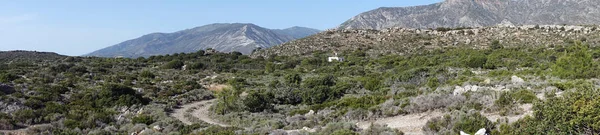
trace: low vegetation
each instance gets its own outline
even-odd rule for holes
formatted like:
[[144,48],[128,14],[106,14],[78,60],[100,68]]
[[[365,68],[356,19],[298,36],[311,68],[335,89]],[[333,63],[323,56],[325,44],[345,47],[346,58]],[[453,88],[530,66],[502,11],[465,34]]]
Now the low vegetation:
[[[133,59],[119,58],[67,57],[51,61],[41,61],[18,63],[2,61],[0,76],[0,119],[0,129],[9,130],[49,123],[45,130],[55,134],[128,134],[132,133],[179,134],[257,134],[282,133],[286,130],[310,129],[298,133],[326,134],[403,134],[398,130],[382,125],[373,124],[367,128],[357,127],[356,122],[430,112],[442,112],[442,116],[429,119],[423,127],[423,132],[429,134],[456,134],[460,132],[473,133],[483,127],[493,134],[600,134],[598,79],[598,56],[599,48],[590,46],[583,42],[545,47],[504,47],[496,41],[494,48],[476,49],[460,47],[426,50],[415,54],[370,56],[363,49],[339,52],[346,60],[342,62],[327,62],[328,52],[317,52],[310,56],[299,57],[279,56],[253,58],[237,53],[206,53],[202,51],[195,53],[167,55]],[[212,117],[233,127],[221,127],[194,120],[194,125],[187,125],[168,115],[180,105],[213,98],[217,100],[210,109]],[[501,119],[491,120],[491,115],[516,116],[524,114],[532,110],[532,115],[513,121]],[[212,85],[227,85],[222,89],[207,90]],[[531,110],[522,110],[522,105],[534,105]]]

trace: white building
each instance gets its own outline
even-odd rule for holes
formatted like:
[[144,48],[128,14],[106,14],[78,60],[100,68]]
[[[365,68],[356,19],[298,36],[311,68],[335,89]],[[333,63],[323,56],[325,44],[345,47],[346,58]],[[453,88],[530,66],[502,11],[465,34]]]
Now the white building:
[[334,52],[335,56],[333,57],[328,57],[328,62],[332,62],[334,61],[343,62],[344,60],[344,58],[342,57],[338,57],[336,52],[335,54]]

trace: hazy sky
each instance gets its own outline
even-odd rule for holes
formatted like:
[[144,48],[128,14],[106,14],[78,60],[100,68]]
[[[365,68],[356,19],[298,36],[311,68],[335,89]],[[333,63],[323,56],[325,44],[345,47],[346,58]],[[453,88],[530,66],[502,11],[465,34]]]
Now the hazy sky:
[[350,18],[360,13],[380,7],[399,7],[429,4],[441,1],[442,0],[0,0],[0,51],[13,50],[30,50],[56,52],[60,54],[71,55],[81,55],[154,32],[171,32],[213,23],[253,23],[263,27],[280,29],[295,26],[301,26],[315,28],[322,30],[335,27]]

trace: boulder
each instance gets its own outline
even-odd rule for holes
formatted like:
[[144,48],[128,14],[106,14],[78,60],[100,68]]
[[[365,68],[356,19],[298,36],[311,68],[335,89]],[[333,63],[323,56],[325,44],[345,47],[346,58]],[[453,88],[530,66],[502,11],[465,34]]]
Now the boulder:
[[4,84],[0,84],[0,93],[8,94],[12,94],[12,93],[16,92],[14,88],[11,86]]
[[511,78],[511,82],[514,84],[523,84],[525,82],[524,79],[521,78],[517,76],[512,76]]

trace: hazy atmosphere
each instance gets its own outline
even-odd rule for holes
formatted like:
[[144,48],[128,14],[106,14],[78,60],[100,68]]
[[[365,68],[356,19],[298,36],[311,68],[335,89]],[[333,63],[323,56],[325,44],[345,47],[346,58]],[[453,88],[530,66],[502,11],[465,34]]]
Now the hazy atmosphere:
[[344,21],[359,13],[381,7],[391,7],[421,5],[433,3],[440,0],[328,0],[324,1],[318,0],[213,0],[183,0],[179,1],[149,0],[57,0],[50,1],[24,0],[13,1],[6,0],[0,0],[0,39],[1,43],[0,50],[29,50],[55,52],[66,55],[77,56],[81,55],[150,33],[159,32],[173,32],[212,23],[253,23],[267,28],[276,29],[298,26],[314,28],[323,30],[335,27]]

